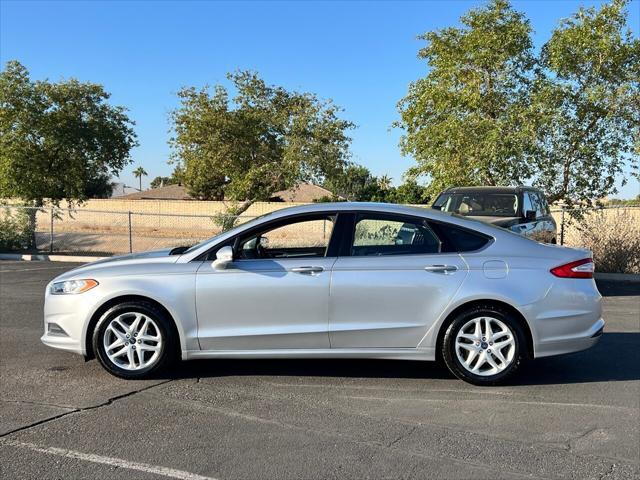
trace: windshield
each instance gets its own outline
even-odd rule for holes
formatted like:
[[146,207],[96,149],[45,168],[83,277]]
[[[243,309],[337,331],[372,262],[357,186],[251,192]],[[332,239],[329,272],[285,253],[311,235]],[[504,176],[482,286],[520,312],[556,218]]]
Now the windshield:
[[518,198],[516,194],[491,193],[478,192],[478,193],[464,192],[466,193],[447,193],[440,195],[434,204],[434,207],[440,207],[440,211],[455,213],[464,216],[485,216],[508,217],[514,217],[518,216]]

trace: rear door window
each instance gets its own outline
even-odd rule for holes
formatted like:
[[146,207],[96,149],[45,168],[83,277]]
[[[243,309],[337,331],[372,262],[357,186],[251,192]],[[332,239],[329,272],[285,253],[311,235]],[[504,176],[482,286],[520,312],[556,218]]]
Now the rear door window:
[[352,256],[375,256],[421,254],[432,254],[441,252],[441,242],[439,238],[424,220],[396,215],[360,214],[356,218],[354,237],[350,252]]

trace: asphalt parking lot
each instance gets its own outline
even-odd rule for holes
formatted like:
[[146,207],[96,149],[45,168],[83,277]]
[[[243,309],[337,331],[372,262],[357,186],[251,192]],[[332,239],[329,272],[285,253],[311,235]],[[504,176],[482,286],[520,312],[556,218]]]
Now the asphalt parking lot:
[[182,364],[160,379],[149,381],[123,381],[106,374],[95,361],[85,363],[81,357],[48,349],[41,344],[43,289],[48,281],[74,264],[0,261],[0,477],[7,478],[179,478],[183,479],[328,478],[636,478],[640,476],[640,284],[627,283],[599,283],[605,302],[607,326],[599,344],[590,351],[537,361],[525,367],[515,385],[496,388],[478,388],[454,379],[438,364],[395,361],[316,360],[276,361],[199,361]]

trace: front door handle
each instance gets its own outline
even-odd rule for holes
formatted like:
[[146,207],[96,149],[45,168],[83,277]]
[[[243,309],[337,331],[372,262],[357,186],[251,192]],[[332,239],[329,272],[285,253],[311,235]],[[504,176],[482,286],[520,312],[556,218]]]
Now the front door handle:
[[426,271],[434,273],[442,273],[447,274],[452,273],[458,270],[458,267],[454,265],[429,265],[424,268],[425,270]]
[[324,271],[324,267],[314,266],[304,266],[300,267],[295,267],[290,270],[295,273],[311,275],[320,273]]

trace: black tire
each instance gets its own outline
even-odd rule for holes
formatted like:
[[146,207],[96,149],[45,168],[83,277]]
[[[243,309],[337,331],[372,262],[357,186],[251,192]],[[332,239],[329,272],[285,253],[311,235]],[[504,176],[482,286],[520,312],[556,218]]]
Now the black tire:
[[[483,305],[470,308],[458,314],[448,326],[441,345],[441,353],[445,363],[450,371],[458,378],[474,385],[483,386],[493,386],[503,384],[514,375],[527,356],[527,345],[525,333],[517,319],[510,313],[496,306],[490,305]],[[515,345],[515,350],[510,364],[504,370],[492,375],[476,375],[463,366],[456,353],[456,338],[461,328],[470,321],[478,317],[491,317],[505,324],[512,332]]]
[[[92,339],[93,349],[99,362],[108,372],[117,377],[127,379],[138,379],[149,378],[170,366],[176,358],[179,350],[179,343],[173,322],[166,313],[152,303],[141,301],[130,301],[113,306],[103,314],[95,326]],[[152,365],[138,370],[127,370],[120,367],[110,360],[106,353],[103,340],[108,325],[114,318],[127,313],[139,313],[152,319],[157,326],[162,341],[158,357]]]

